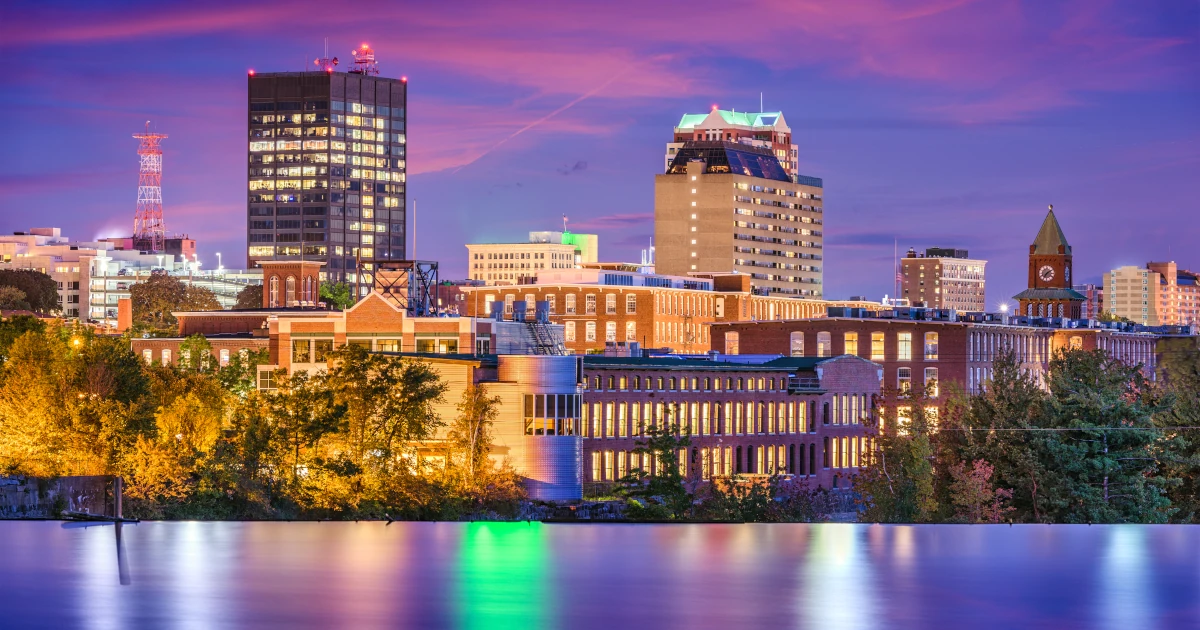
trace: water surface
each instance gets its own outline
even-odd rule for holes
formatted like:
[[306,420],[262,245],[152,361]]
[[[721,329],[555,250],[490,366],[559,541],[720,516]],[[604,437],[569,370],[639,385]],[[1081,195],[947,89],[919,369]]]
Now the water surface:
[[1200,528],[1185,526],[1066,526],[680,525],[448,523],[264,523],[150,522],[122,527],[120,565],[114,527],[40,522],[0,522],[0,627],[89,628],[661,628],[1200,628]]

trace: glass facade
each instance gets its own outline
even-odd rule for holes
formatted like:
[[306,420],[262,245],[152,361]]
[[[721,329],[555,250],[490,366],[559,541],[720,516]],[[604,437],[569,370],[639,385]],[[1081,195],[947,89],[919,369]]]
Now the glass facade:
[[358,284],[364,294],[372,284],[372,260],[405,259],[406,110],[407,84],[401,80],[351,73],[304,72],[256,74],[248,77],[248,109],[247,262],[252,269],[259,260],[318,260],[326,263],[322,276],[329,281]]

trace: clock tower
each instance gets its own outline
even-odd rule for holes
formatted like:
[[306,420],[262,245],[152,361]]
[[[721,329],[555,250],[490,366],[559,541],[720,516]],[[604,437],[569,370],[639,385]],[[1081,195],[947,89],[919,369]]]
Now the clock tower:
[[1034,241],[1029,248],[1028,288],[1013,298],[1019,302],[1019,314],[1029,317],[1055,317],[1076,319],[1081,317],[1082,305],[1086,298],[1072,289],[1072,251],[1051,207]]

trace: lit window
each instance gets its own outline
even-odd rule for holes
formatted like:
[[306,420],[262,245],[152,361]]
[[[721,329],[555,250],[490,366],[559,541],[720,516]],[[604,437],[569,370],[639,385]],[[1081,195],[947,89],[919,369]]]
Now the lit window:
[[586,322],[585,333],[585,341],[590,342],[596,342],[596,322],[590,321]]
[[636,341],[636,323],[633,321],[627,321],[626,324],[625,339],[627,342],[631,342]]
[[617,342],[617,327],[616,322],[610,321],[606,322],[605,333],[605,342]]
[[927,360],[938,360],[938,333],[934,332],[929,332],[924,334],[924,358]]
[[912,332],[902,332],[897,334],[897,361],[912,361]]
[[871,361],[881,361],[885,360],[885,351],[884,332],[876,332],[871,334]]
[[934,398],[938,397],[939,393],[938,382],[938,368],[925,368],[924,373],[924,382],[925,392],[927,396]]
[[897,368],[897,386],[900,392],[908,392],[911,388],[911,368],[904,367],[904,368]]
[[564,325],[564,333],[565,341],[569,342],[573,342],[576,340],[575,321],[567,321]]
[[849,332],[844,334],[844,354],[851,355],[858,355],[858,335],[854,332]]

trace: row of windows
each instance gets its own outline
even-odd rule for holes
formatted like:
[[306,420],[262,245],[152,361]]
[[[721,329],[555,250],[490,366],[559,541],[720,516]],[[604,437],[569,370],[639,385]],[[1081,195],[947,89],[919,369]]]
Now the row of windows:
[[594,439],[641,438],[651,426],[663,429],[673,422],[690,435],[704,436],[709,435],[784,434],[816,432],[818,413],[822,425],[859,425],[872,414],[873,398],[863,394],[835,394],[818,406],[817,400],[779,402],[747,401],[661,402],[635,402],[617,401],[588,403],[582,407],[583,437]]
[[[697,476],[706,480],[715,477],[727,477],[735,474],[788,475],[806,476],[816,474],[818,470],[857,468],[866,466],[874,445],[873,437],[824,437],[819,452],[817,443],[749,445],[745,446],[696,446],[678,451],[679,473],[684,476]],[[617,482],[637,469],[652,475],[661,474],[663,464],[659,458],[650,453],[618,450],[605,450],[591,452],[590,482]]]

